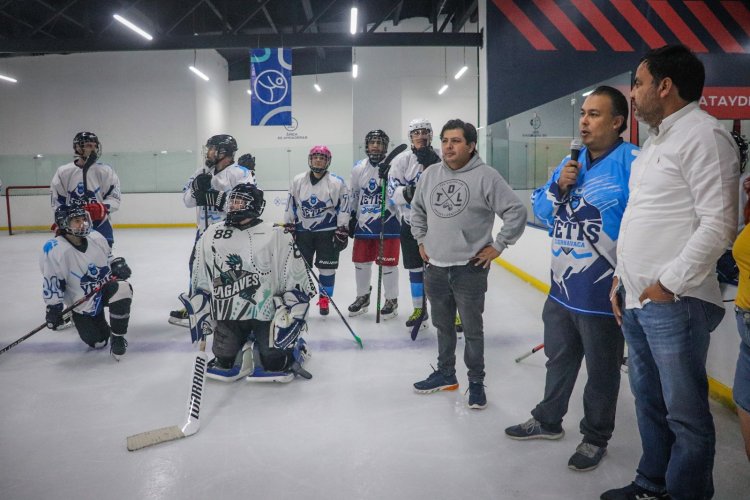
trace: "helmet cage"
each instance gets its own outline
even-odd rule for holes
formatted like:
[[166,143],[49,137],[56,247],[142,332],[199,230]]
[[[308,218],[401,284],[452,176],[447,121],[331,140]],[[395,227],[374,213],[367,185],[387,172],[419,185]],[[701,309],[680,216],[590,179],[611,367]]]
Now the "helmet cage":
[[[389,136],[383,131],[378,129],[371,131],[366,135],[365,142],[365,150],[370,162],[374,165],[376,165],[385,159],[389,144]],[[381,152],[370,152],[370,143],[377,144],[382,144]]]
[[97,146],[94,151],[97,157],[100,158],[102,153],[102,147],[97,135],[91,132],[84,131],[76,134],[73,141],[73,146],[75,158],[87,159],[89,155],[84,156],[84,148],[86,143],[93,143]]
[[[310,151],[308,157],[308,165],[312,172],[318,174],[324,173],[327,170],[331,163],[332,155],[329,149],[325,146],[314,146]],[[316,157],[321,157],[325,158],[325,165],[321,167],[313,165],[313,159]]]
[[409,139],[413,147],[414,137],[418,132],[422,133],[426,132],[428,136],[428,145],[432,142],[433,138],[433,130],[431,124],[427,119],[422,118],[418,118],[413,120],[409,123]]
[[244,220],[251,219],[258,219],[264,210],[266,202],[263,198],[263,192],[254,186],[250,185],[238,185],[229,193],[226,205],[227,214],[226,217],[226,225],[239,227]]
[[[89,213],[81,206],[60,206],[55,213],[55,221],[58,226],[63,232],[79,237],[85,237],[90,234],[93,224]],[[83,218],[82,224],[76,226],[71,223],[72,219]]]

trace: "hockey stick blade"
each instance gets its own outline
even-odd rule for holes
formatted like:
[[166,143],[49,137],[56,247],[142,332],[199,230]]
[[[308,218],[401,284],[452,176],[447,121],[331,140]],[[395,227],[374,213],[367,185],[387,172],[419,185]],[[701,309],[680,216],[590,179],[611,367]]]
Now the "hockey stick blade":
[[382,163],[382,164],[386,165],[390,165],[391,161],[398,155],[407,149],[408,146],[405,144],[400,144],[400,145],[394,148],[386,157]]
[[190,395],[186,412],[185,421],[182,427],[172,426],[148,431],[127,437],[127,450],[133,451],[158,444],[176,440],[196,434],[200,429],[200,405],[202,400],[205,381],[205,375],[208,362],[207,355],[205,351],[205,337],[200,341],[200,351],[196,356],[193,368],[193,374]]

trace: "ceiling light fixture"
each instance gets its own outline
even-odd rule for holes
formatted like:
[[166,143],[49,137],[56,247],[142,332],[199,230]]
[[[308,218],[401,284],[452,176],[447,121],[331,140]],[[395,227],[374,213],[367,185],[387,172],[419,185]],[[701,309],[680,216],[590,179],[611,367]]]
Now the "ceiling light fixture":
[[463,50],[463,65],[454,76],[454,79],[458,80],[468,69],[468,67],[466,64],[466,47],[464,47]]
[[118,14],[114,14],[113,16],[115,20],[116,20],[149,41],[153,40],[153,36],[148,33],[127,19],[123,17]]
[[449,87],[447,83],[447,48],[448,47],[444,48],[444,83],[438,91],[438,95],[442,95]]
[[17,83],[17,79],[7,76],[0,74],[0,80],[3,80],[12,83]]
[[358,11],[357,7],[353,7],[351,8],[350,29],[350,33],[352,34],[356,34],[357,30],[357,21]]
[[197,68],[195,65],[196,64],[197,52],[198,51],[194,50],[194,60],[193,65],[189,66],[189,70],[195,74],[199,77],[206,81],[209,81],[209,77]]

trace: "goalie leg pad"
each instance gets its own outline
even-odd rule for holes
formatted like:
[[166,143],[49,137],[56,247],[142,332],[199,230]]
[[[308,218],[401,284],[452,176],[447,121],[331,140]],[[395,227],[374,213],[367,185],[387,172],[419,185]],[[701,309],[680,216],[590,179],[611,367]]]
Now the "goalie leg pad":
[[200,289],[196,289],[191,297],[184,293],[180,294],[179,299],[183,304],[188,313],[189,326],[191,337],[193,343],[200,339],[202,334],[209,335],[213,333],[214,327],[214,323],[210,317],[211,308],[210,303],[211,298],[210,294]]
[[286,349],[293,346],[303,331],[307,329],[306,319],[309,311],[309,296],[298,290],[290,290],[279,296],[274,296],[274,303],[276,307],[276,312],[271,323],[271,331],[273,336],[272,343],[269,343],[269,347],[274,347],[280,349]]
[[249,375],[254,371],[254,365],[252,343],[248,342],[243,347],[235,359],[233,366],[225,370],[216,364],[216,358],[209,361],[206,372],[206,377],[215,380],[226,382],[232,382]]

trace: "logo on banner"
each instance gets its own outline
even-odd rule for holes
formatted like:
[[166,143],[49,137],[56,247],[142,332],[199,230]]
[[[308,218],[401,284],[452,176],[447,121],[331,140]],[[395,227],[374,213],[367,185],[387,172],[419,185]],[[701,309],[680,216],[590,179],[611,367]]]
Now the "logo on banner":
[[251,126],[270,126],[275,125],[288,126],[292,125],[291,109],[292,99],[292,78],[291,49],[255,49],[250,51],[251,79],[251,86],[253,90],[251,98]]

